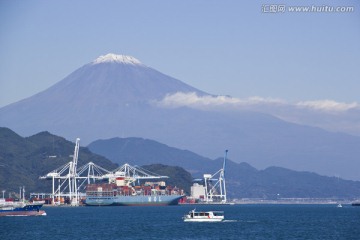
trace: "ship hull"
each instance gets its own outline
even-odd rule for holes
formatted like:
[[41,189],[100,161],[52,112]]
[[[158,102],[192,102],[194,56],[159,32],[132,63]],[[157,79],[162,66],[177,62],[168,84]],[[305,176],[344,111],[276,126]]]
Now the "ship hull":
[[42,210],[38,211],[2,211],[0,212],[0,216],[46,216],[46,212]]
[[179,200],[183,196],[179,195],[165,195],[163,196],[126,196],[104,197],[88,197],[85,202],[87,206],[158,206],[177,205]]
[[25,204],[27,205],[20,207],[13,204],[15,203],[7,203],[11,205],[3,206],[0,209],[0,216],[44,216],[46,215],[45,211],[39,209],[42,207],[42,204],[35,204],[33,205],[29,204]]

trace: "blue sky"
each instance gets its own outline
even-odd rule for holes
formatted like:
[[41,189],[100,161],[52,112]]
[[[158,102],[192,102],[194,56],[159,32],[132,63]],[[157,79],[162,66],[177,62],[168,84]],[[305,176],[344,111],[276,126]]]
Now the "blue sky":
[[[161,1],[156,0],[102,1],[85,0],[76,1],[0,0],[0,107],[32,95],[49,87],[59,81],[78,68],[102,55],[109,53],[132,55],[149,66],[209,93],[227,95],[239,98],[257,96],[265,98],[279,98],[290,102],[322,100],[326,99],[342,102],[360,102],[360,4],[356,1],[219,1],[203,0]],[[263,13],[262,6],[283,4],[287,7],[292,6],[353,6],[355,11],[348,13],[321,12],[303,13],[294,13],[287,10],[283,13]]]

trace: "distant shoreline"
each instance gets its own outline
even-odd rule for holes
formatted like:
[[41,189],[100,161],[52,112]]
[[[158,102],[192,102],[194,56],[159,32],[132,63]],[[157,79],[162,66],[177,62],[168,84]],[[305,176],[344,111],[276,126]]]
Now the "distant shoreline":
[[246,199],[230,201],[230,202],[224,204],[222,203],[183,203],[179,205],[230,205],[234,204],[238,205],[253,204],[265,204],[263,205],[271,204],[278,205],[285,204],[297,204],[301,205],[312,204],[323,204],[332,205],[341,204],[350,205],[355,202],[357,202],[360,200],[356,199],[305,199],[299,198],[299,199],[293,198],[295,199],[282,199],[276,200],[254,199]]
[[[211,203],[199,202],[201,203],[179,203],[180,206],[188,206],[195,205],[193,206],[202,205],[202,206],[209,205],[249,205],[253,204],[264,205],[292,205],[290,204],[299,205],[309,205],[313,204],[322,205],[320,204],[327,205],[335,205],[339,204],[346,205],[351,205],[355,202],[360,202],[360,199],[318,199],[298,198],[292,198],[288,199],[269,200],[263,199],[247,199],[235,200],[224,203],[215,202]],[[69,204],[58,205],[44,204],[43,207],[83,207],[86,205],[73,206]]]

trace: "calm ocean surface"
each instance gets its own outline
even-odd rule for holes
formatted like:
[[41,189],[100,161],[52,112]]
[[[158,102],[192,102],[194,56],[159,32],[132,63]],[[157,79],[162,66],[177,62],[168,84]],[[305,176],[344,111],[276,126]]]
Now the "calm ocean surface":
[[[343,208],[338,208],[334,205],[241,205],[213,206],[194,205],[190,206],[140,207],[46,207],[42,208],[48,213],[46,217],[0,217],[0,240],[11,239],[49,239],[53,240],[60,239],[157,239],[360,239],[360,207],[353,207],[349,205],[343,205]],[[182,216],[195,207],[199,210],[223,210],[227,221],[218,223],[183,223]]]

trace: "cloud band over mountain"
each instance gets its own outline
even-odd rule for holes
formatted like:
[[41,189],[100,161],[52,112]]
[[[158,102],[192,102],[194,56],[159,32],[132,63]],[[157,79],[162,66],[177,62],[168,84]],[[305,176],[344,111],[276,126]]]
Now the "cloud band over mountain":
[[285,100],[274,98],[264,98],[256,96],[251,97],[243,99],[231,97],[232,96],[223,96],[219,95],[215,96],[211,95],[199,96],[194,92],[186,93],[182,92],[178,92],[173,94],[167,94],[162,100],[157,102],[158,106],[169,107],[180,107],[185,106],[197,108],[204,108],[224,106],[241,107],[245,107],[249,105],[253,106],[256,105],[287,106],[291,106],[299,108],[303,108],[316,110],[330,112],[342,112],[347,111],[353,109],[360,109],[360,105],[356,102],[350,103],[346,103],[338,102],[330,100],[303,101],[295,103],[289,103]]
[[206,95],[200,96],[194,92],[177,92],[173,94],[167,94],[162,100],[154,102],[158,107],[171,108],[188,107],[201,110],[220,110],[224,111],[229,110],[245,110],[256,111],[271,114],[286,121],[319,127],[332,131],[341,131],[355,135],[360,135],[360,120],[356,117],[360,112],[360,104],[356,102],[348,103],[326,100],[302,101],[292,103],[285,100],[276,98],[264,98],[256,96],[242,99],[229,96],[211,95]]

